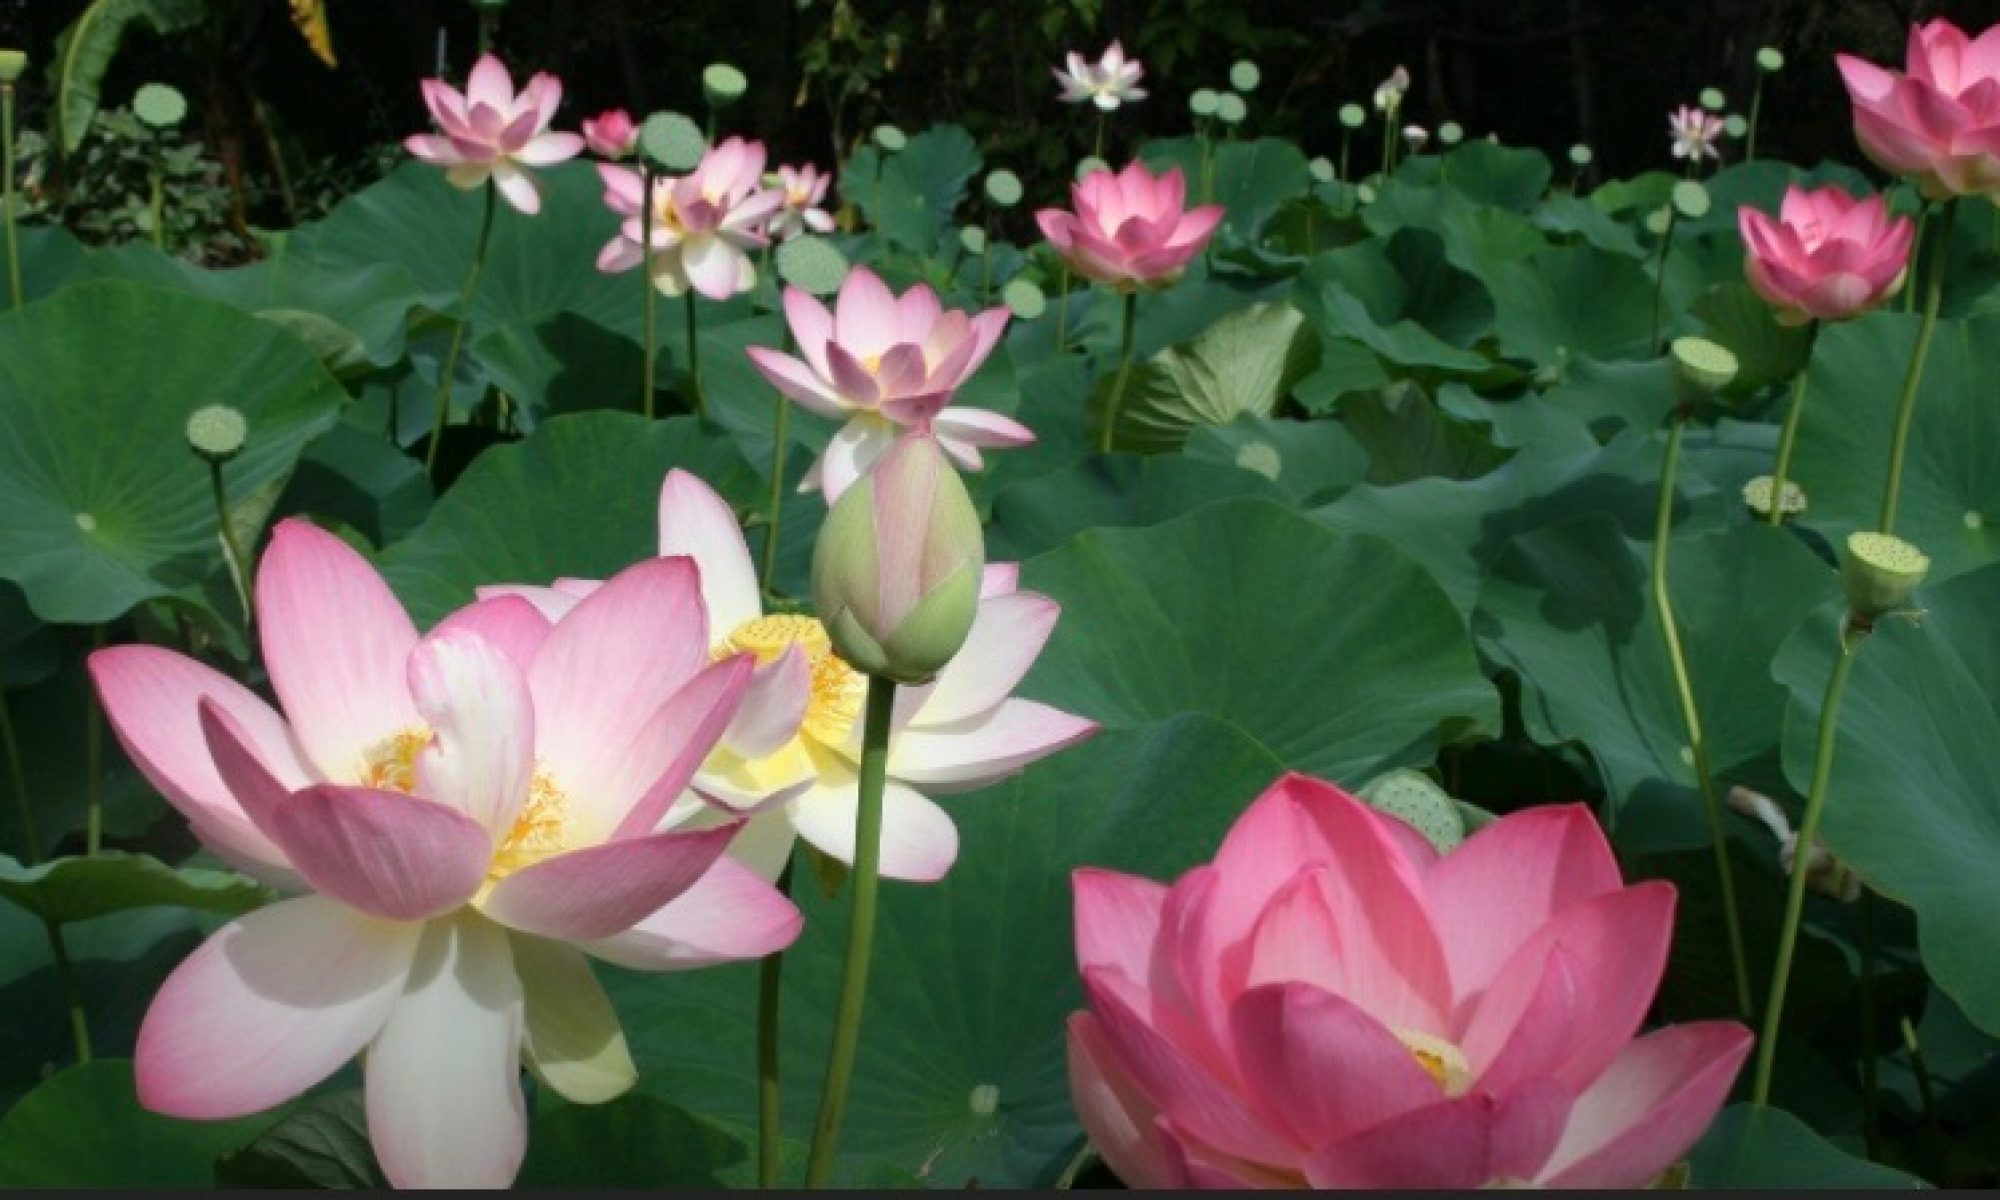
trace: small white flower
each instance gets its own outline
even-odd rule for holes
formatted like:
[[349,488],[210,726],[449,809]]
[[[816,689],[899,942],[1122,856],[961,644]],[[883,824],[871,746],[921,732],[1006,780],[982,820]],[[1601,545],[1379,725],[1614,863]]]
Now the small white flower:
[[1120,43],[1115,40],[1095,63],[1086,62],[1079,53],[1071,52],[1067,55],[1066,68],[1054,70],[1053,74],[1061,86],[1060,100],[1069,103],[1092,102],[1100,111],[1113,112],[1122,105],[1144,99],[1148,93],[1137,85],[1144,75],[1143,65],[1137,59],[1127,59]]
[[1719,159],[1717,144],[1724,135],[1724,121],[1718,116],[1693,106],[1682,106],[1669,115],[1669,128],[1672,141],[1672,155],[1678,159],[1698,160],[1702,158]]

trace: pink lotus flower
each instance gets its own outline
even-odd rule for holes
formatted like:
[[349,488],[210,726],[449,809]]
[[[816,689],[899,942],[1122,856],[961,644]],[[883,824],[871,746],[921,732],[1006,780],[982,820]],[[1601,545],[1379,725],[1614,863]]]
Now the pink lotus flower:
[[1751,286],[1779,311],[1780,320],[1789,324],[1850,318],[1867,311],[1901,288],[1915,231],[1909,218],[1891,218],[1881,195],[1856,200],[1836,184],[1815,190],[1787,187],[1777,220],[1747,205],[1739,209],[1739,228],[1747,249],[1746,272]]
[[645,232],[640,213],[647,199],[642,175],[634,169],[599,164],[607,206],[625,218],[618,234],[601,250],[597,264],[600,271],[622,272],[646,262],[653,283],[664,295],[679,296],[691,289],[717,301],[753,288],[757,273],[747,250],[761,247],[769,241],[764,230],[785,197],[761,184],[766,151],[763,144],[732,137],[709,149],[693,172],[683,177],[656,177],[650,198],[653,208],[650,251],[641,248]]
[[1751,1044],[1748,1031],[1733,1022],[1696,1022],[1635,1038],[1665,965],[1676,895],[1661,881],[1625,886],[1600,830],[1583,806],[1545,807],[1502,817],[1441,858],[1419,833],[1323,782],[1295,775],[1280,780],[1238,819],[1215,858],[1170,886],[1091,868],[1075,873],[1077,950],[1090,1007],[1069,1020],[1071,1090],[1084,1126],[1107,1163],[1132,1187],[1476,1188],[1485,1185],[1640,1188],[1678,1159],[1711,1122]]
[[1886,170],[1912,177],[1929,197],[2000,193],[2000,25],[1972,39],[1948,20],[1939,19],[1911,28],[1906,55],[1907,74],[1888,71],[1848,54],[1835,56],[1854,107],[1855,132],[1865,154]]
[[833,216],[821,207],[829,188],[831,177],[810,164],[800,167],[780,166],[776,171],[778,189],[782,195],[782,205],[770,220],[769,235],[781,241],[787,241],[809,230],[821,234],[832,232],[836,226]]
[[801,926],[796,908],[763,881],[721,856],[734,828],[658,833],[655,828],[740,706],[754,666],[743,654],[712,664],[696,568],[685,559],[649,560],[609,581],[556,627],[518,597],[468,607],[421,638],[379,575],[340,540],[300,520],[281,522],[261,563],[255,597],[265,658],[285,715],[227,677],[167,649],[135,644],[96,652],[89,665],[113,729],[135,763],[219,857],[297,895],[228,923],[174,971],[151,1004],[137,1038],[136,1073],[140,1102],[158,1113],[215,1120],[261,1111],[305,1091],[366,1050],[366,1103],[371,1139],[388,1179],[399,1186],[506,1186],[524,1155],[526,1125],[517,1072],[524,1059],[548,1086],[575,1102],[602,1102],[626,1090],[636,1077],[614,1012],[592,976],[585,953],[637,970],[670,970],[761,956],[789,944]]
[[1034,432],[1007,417],[984,410],[948,407],[955,390],[974,374],[996,347],[1010,315],[1005,307],[994,307],[971,317],[959,310],[944,311],[934,290],[918,284],[899,297],[868,269],[856,266],[845,278],[833,311],[799,288],[786,288],[784,306],[801,358],[759,346],[747,349],[752,362],[772,385],[807,410],[846,423],[802,482],[801,491],[822,489],[831,504],[894,443],[899,427],[928,429],[954,461],[973,471],[983,466],[982,448],[1006,448],[1034,442]]
[[562,83],[550,73],[536,73],[517,95],[504,64],[489,53],[475,63],[463,95],[436,77],[422,81],[422,96],[442,134],[415,134],[405,140],[405,148],[419,160],[445,168],[447,181],[462,189],[474,189],[490,181],[516,210],[531,216],[540,210],[540,181],[525,168],[550,166],[575,157],[584,147],[584,139],[575,133],[552,132],[549,128],[562,98]]
[[1169,284],[1204,247],[1225,215],[1221,205],[1205,205],[1185,212],[1185,179],[1178,166],[1155,178],[1137,159],[1116,175],[1107,170],[1094,171],[1072,187],[1073,212],[1047,208],[1036,213],[1041,231],[1079,274],[1123,291]]
[[1698,107],[1683,105],[1668,116],[1672,157],[1699,162],[1703,157],[1720,160],[1718,145],[1725,133],[1724,122],[1721,117]]
[[[660,553],[688,556],[699,566],[702,591],[719,649],[754,654],[760,665],[737,719],[693,781],[693,790],[752,816],[731,852],[766,878],[775,878],[798,836],[842,863],[853,861],[864,677],[835,655],[821,621],[802,615],[766,613],[749,549],[729,504],[695,476],[676,469],[668,474],[660,498]],[[930,685],[899,689],[885,795],[881,870],[885,877],[929,883],[945,876],[955,859],[959,840],[952,819],[929,795],[981,789],[1097,732],[1096,723],[1010,694],[1038,657],[1061,612],[1054,600],[1016,588],[1017,567],[988,564],[973,627],[963,647]],[[600,585],[584,580],[558,580],[553,587],[483,588],[481,595],[525,597],[559,620]],[[691,795],[682,804],[701,807]]]
[[1061,88],[1059,99],[1067,103],[1090,102],[1103,112],[1115,111],[1123,104],[1144,99],[1148,93],[1136,85],[1144,76],[1144,67],[1137,59],[1127,59],[1120,42],[1114,40],[1095,63],[1086,62],[1080,54],[1071,51],[1066,57],[1066,68],[1052,71]]
[[618,160],[630,156],[637,147],[639,136],[639,126],[625,109],[610,109],[582,122],[582,135],[591,152],[606,160]]

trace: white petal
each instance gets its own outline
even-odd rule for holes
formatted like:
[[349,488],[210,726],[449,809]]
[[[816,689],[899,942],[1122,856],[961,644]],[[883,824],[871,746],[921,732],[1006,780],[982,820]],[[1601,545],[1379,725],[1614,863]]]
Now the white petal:
[[517,933],[509,937],[515,966],[521,982],[525,1007],[524,1054],[535,1074],[563,1097],[578,1103],[602,1103],[625,1093],[636,1081],[637,1073],[616,1014],[583,953],[559,942]]

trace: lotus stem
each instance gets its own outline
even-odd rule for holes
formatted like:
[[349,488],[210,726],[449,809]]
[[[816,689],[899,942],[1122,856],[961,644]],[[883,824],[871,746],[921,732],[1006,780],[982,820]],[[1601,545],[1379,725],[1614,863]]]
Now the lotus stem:
[[82,995],[60,923],[45,917],[44,922],[52,958],[65,999],[70,1021],[72,1039],[78,1065],[88,1064],[92,1059],[92,1042]]
[[1935,238],[1922,323],[1906,375],[1897,409],[1878,530],[1885,534],[1893,534],[1898,510],[1903,469],[1917,396],[1940,310],[1944,280],[1948,266],[1950,238],[1957,204],[1955,199],[1943,202]]
[[1765,74],[1761,70],[1757,75],[1747,120],[1744,161],[1748,163],[1756,161],[1757,140],[1765,78]]
[[1107,403],[1100,441],[1100,452],[1108,454],[1112,451],[1116,426],[1124,393],[1126,389],[1134,358],[1134,332],[1137,291],[1132,289],[1124,294],[1120,363]]
[[[758,1185],[761,1190],[779,1187],[781,1108],[780,1049],[779,1021],[783,962],[783,951],[766,955],[760,962],[757,1040],[759,1095]],[[792,864],[789,858],[776,881],[777,890],[789,897],[791,891]]]
[[697,294],[691,288],[682,297],[685,307],[685,324],[688,359],[688,399],[691,411],[698,417],[705,417],[705,402],[702,390],[698,330]]
[[1200,133],[1201,165],[1201,202],[1205,204],[1212,200],[1213,180],[1213,139],[1208,121],[1202,121],[1199,126]]
[[1933,1131],[1939,1128],[1932,1082],[1922,1053],[1918,1036],[1908,1017],[1900,1018],[1900,1028],[1906,1051],[1909,1057],[1926,1123]]
[[[779,544],[785,469],[788,452],[788,421],[791,401],[780,392],[776,397],[776,411],[774,419],[768,518],[760,575],[760,587],[767,599],[772,593],[772,583]],[[789,353],[793,345],[789,325],[786,325],[781,344],[782,351]]]
[[1802,364],[1794,381],[1783,425],[1773,473],[1770,510],[1767,516],[1768,524],[1775,527],[1782,524],[1784,517],[1784,491],[1796,438],[1802,419],[1808,387],[1811,348],[1816,336],[1817,324],[1809,327],[1806,363]]
[[641,412],[649,421],[655,417],[655,374],[657,358],[657,337],[656,322],[657,290],[651,276],[651,236],[653,220],[653,205],[654,173],[650,164],[642,160],[640,168],[642,183],[641,225],[642,229],[640,274],[643,290],[642,311],[643,331]]
[[1918,209],[1907,270],[1908,286],[1903,287],[1901,298],[1903,312],[1910,313],[1915,311],[1916,281],[1919,276],[1922,264],[1922,253],[1931,209],[1926,205]]
[[1351,143],[1352,145],[1352,130],[1343,126],[1339,163],[1338,180],[1344,184],[1349,181]]
[[163,170],[157,144],[153,148],[152,159],[149,171],[149,204],[151,241],[157,249],[165,251]]
[[1677,221],[1677,210],[1669,203],[1666,226],[1662,233],[1656,263],[1656,277],[1652,308],[1650,345],[1655,355],[1662,353],[1664,348],[1661,338],[1665,273],[1670,248]]
[[488,251],[496,210],[497,189],[489,178],[483,189],[483,210],[472,263],[460,296],[460,313],[439,375],[433,423],[424,466],[426,476],[434,479],[437,456],[449,414],[452,385],[466,327],[470,324],[472,303]]
[[1859,900],[1860,952],[1861,1068],[1864,1115],[1864,1144],[1867,1155],[1872,1161],[1880,1155],[1879,1080],[1875,1031],[1877,1015],[1877,941],[1875,899],[1873,890],[1863,886]]
[[221,539],[244,618],[246,634],[254,621],[253,586],[250,561],[245,553],[230,517],[226,497],[223,474],[223,462],[218,458],[209,458],[212,495]]
[[18,736],[4,688],[0,686],[0,749],[4,749],[8,759],[9,779],[23,842],[23,862],[31,866],[40,861],[40,840],[33,812]]
[[1784,914],[1756,1062],[1752,1099],[1760,1107],[1768,1104],[1790,972],[1802,918],[1811,852],[1824,809],[1834,760],[1839,709],[1851,670],[1867,631],[1850,617],[1844,621],[1839,637],[1840,652],[1831,671],[1823,699],[1811,782],[1797,834]]
[[1097,113],[1093,146],[1093,156],[1102,162],[1105,136],[1106,116],[1101,108]]
[[4,142],[4,149],[0,149],[0,157],[5,160],[0,166],[4,171],[4,182],[0,182],[0,206],[4,206],[4,215],[11,301],[13,307],[22,306],[24,297],[14,199],[16,166],[15,155],[15,87],[11,84],[0,84],[0,142]]
[[1689,743],[1689,751],[1707,821],[1719,880],[1739,1009],[1746,1017],[1753,1012],[1748,966],[1724,818],[1716,793],[1704,736],[1669,591],[1669,553],[1671,521],[1678,465],[1686,420],[1685,410],[1676,412],[1670,427],[1663,466],[1652,556],[1651,589]]
[[1067,317],[1069,302],[1071,276],[1069,264],[1065,260],[1060,273],[1060,292],[1057,315],[1056,350],[1059,356],[1067,352]]
[[883,797],[896,685],[885,677],[869,677],[861,761],[852,884],[853,894],[848,941],[821,1104],[809,1153],[805,1179],[807,1188],[826,1187],[835,1161],[836,1144],[845,1109],[858,1044],[873,942],[878,892]]

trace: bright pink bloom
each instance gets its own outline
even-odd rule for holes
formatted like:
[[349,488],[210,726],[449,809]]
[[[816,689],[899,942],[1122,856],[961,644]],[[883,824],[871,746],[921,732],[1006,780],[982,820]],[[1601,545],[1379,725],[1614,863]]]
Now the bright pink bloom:
[[769,234],[780,241],[787,241],[809,230],[818,233],[830,233],[835,227],[834,217],[821,207],[832,181],[831,177],[810,164],[800,167],[780,166],[776,173],[778,187],[783,197],[782,205],[771,219]]
[[1746,274],[1753,288],[1779,311],[1780,319],[1789,324],[1854,317],[1872,308],[1902,286],[1915,229],[1909,218],[1891,218],[1880,194],[1857,200],[1835,184],[1814,190],[1788,186],[1777,219],[1747,205],[1739,209],[1739,228],[1746,247]]
[[644,186],[642,174],[630,168],[599,164],[606,205],[625,218],[618,233],[602,250],[596,263],[602,272],[622,272],[646,262],[651,279],[661,292],[674,297],[693,290],[713,300],[723,300],[755,286],[755,263],[746,251],[765,246],[770,218],[785,200],[781,192],[766,188],[761,180],[767,152],[764,144],[732,137],[708,150],[694,171],[683,177],[654,177],[651,201],[653,208],[650,253],[642,251]]
[[526,1126],[517,1073],[524,1059],[553,1090],[578,1103],[610,1100],[636,1078],[615,1013],[591,976],[585,953],[634,969],[666,970],[762,956],[791,942],[801,919],[787,899],[723,855],[734,825],[660,833],[662,819],[739,708],[754,667],[746,654],[713,663],[697,569],[685,558],[648,560],[607,582],[557,628],[519,597],[473,604],[421,637],[380,576],[347,544],[301,520],[279,524],[259,568],[256,596],[264,656],[285,715],[233,680],[173,651],[137,644],[95,652],[89,666],[114,732],[132,759],[220,858],[278,887],[303,893],[228,923],[174,971],[155,998],[137,1035],[138,1098],[153,1111],[191,1119],[231,1119],[295,1097],[366,1050],[366,1104],[372,1143],[390,1181],[399,1186],[507,1186],[525,1152]]
[[1132,1187],[1474,1188],[1494,1184],[1603,1188],[1640,1188],[1681,1157],[1712,1120],[1750,1046],[1750,1033],[1732,1021],[1673,1026],[1635,1039],[1666,964],[1676,894],[1662,881],[1624,886],[1607,842],[1583,806],[1536,808],[1500,818],[1442,857],[1412,828],[1315,779],[1285,776],[1238,818],[1215,858],[1170,886],[1093,868],[1075,873],[1077,951],[1090,1008],[1069,1022],[1072,1095],[1086,1130],[1109,1165]]
[[639,126],[625,109],[612,109],[582,121],[582,134],[591,152],[606,160],[618,160],[630,156],[638,144]]
[[1161,286],[1173,281],[1205,246],[1224,216],[1224,208],[1210,204],[1185,212],[1185,179],[1178,166],[1155,178],[1137,159],[1119,173],[1096,170],[1071,187],[1074,212],[1046,208],[1036,214],[1043,233],[1079,274],[1122,290]]
[[585,147],[583,137],[549,130],[563,95],[562,83],[550,73],[536,73],[517,95],[508,71],[497,57],[487,53],[474,64],[463,95],[440,79],[425,79],[421,85],[423,97],[441,133],[411,135],[403,145],[417,159],[445,168],[448,181],[462,189],[475,189],[490,180],[508,202],[521,213],[532,215],[540,210],[541,196],[539,180],[524,168],[550,166],[573,158]]
[[1725,133],[1724,118],[1698,107],[1682,106],[1669,115],[1669,126],[1672,156],[1678,159],[1688,159],[1698,163],[1703,158],[1720,159],[1718,146]]
[[1137,60],[1126,58],[1120,42],[1114,40],[1095,63],[1086,62],[1080,54],[1071,51],[1067,56],[1065,68],[1053,72],[1061,88],[1059,99],[1067,103],[1090,102],[1103,112],[1114,111],[1122,105],[1144,99],[1148,93],[1137,85],[1144,75],[1143,65]]
[[849,273],[838,294],[834,312],[799,288],[786,288],[783,303],[800,358],[762,347],[749,347],[748,356],[771,384],[806,409],[846,423],[802,482],[801,491],[823,489],[830,504],[894,443],[899,427],[928,428],[951,457],[969,470],[982,467],[981,449],[1012,447],[1034,442],[1034,432],[1009,418],[984,410],[948,407],[953,395],[993,352],[1010,317],[1006,307],[994,307],[976,315],[943,309],[933,289],[917,284],[898,298],[873,272],[858,266]]
[[1972,39],[1947,20],[1940,19],[1913,27],[1907,44],[1907,73],[1889,71],[1847,54],[1835,56],[1853,104],[1856,136],[1866,154],[1885,170],[1913,177],[1928,197],[2000,193],[2000,25]]

